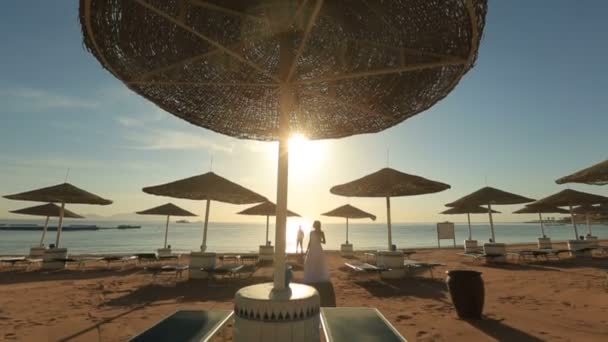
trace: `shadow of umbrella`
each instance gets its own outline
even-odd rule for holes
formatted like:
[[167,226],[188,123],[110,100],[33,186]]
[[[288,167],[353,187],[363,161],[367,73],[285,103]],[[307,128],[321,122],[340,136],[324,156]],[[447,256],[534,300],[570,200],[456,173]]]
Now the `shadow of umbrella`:
[[526,332],[510,326],[504,323],[500,320],[485,318],[481,320],[466,320],[467,323],[483,332],[487,335],[499,341],[535,342],[542,342],[544,340],[531,335]]

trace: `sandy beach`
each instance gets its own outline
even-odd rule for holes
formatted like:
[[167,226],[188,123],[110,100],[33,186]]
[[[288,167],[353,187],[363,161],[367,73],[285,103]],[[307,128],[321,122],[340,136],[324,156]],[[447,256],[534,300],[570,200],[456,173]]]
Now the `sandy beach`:
[[[384,281],[377,276],[359,276],[351,274],[343,265],[345,260],[336,252],[326,252],[330,265],[337,306],[362,306],[378,308],[409,341],[507,341],[605,341],[608,337],[608,256],[597,256],[592,259],[572,259],[492,266],[470,260],[457,254],[461,249],[419,249],[411,258],[423,261],[439,261],[447,265],[436,268],[433,279],[428,272],[404,280]],[[93,264],[81,270],[68,270],[51,273],[36,271],[3,270],[0,277],[0,340],[37,341],[124,341],[149,327],[164,317],[179,309],[232,309],[234,293],[241,287],[250,284],[271,281],[272,268],[260,267],[250,278],[227,281],[174,281],[171,275],[163,275],[154,280],[151,274],[134,265],[116,265],[109,270],[102,264]],[[457,318],[444,283],[445,271],[452,269],[474,269],[482,272],[486,290],[485,319],[480,321],[464,321]],[[295,282],[302,278],[302,269],[295,266]],[[511,248],[518,249],[535,247],[520,245]]]

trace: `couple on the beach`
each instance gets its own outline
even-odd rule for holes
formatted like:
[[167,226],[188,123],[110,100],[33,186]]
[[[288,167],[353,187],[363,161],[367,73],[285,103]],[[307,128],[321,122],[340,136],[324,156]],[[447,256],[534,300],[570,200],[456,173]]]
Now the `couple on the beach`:
[[[321,244],[325,244],[326,242],[324,233],[321,229],[321,222],[317,220],[313,224],[314,229],[310,232],[304,265],[304,276],[303,283],[315,283],[328,282],[330,277],[328,267]],[[302,250],[303,248],[303,243],[304,233],[301,228],[298,231],[298,240],[296,250],[299,245]]]

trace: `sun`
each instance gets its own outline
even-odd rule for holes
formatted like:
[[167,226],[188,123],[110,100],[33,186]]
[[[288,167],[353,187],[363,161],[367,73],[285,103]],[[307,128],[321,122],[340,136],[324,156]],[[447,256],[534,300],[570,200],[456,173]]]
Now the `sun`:
[[318,170],[319,170],[323,163],[325,158],[327,147],[325,143],[321,141],[311,141],[301,134],[295,134],[289,138],[289,152],[290,174],[297,175],[309,174]]

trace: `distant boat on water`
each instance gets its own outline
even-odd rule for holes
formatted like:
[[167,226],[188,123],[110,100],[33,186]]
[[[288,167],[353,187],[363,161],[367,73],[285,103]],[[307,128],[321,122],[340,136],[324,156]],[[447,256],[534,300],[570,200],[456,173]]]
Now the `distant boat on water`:
[[139,225],[119,225],[115,228],[120,229],[138,229],[142,227]]
[[189,221],[184,219],[180,219],[180,220],[175,221],[175,223],[184,224],[192,223]]

